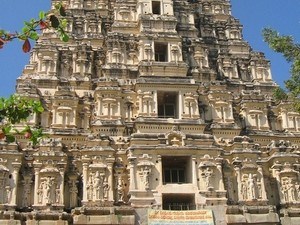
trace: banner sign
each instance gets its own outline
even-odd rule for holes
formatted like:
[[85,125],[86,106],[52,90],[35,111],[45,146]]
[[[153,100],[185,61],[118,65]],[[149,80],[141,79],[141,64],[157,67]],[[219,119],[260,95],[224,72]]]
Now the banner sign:
[[213,214],[211,210],[201,210],[181,211],[157,210],[149,209],[148,214],[148,225],[214,225]]

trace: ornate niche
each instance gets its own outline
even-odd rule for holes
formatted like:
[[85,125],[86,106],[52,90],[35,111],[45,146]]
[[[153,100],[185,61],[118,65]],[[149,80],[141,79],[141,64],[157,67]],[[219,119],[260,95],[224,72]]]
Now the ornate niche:
[[116,162],[115,163],[114,168],[115,174],[114,172],[115,186],[115,202],[122,204],[128,201],[127,194],[128,192],[127,178],[126,168],[121,158],[117,158]]
[[36,209],[49,209],[54,207],[57,209],[62,209],[64,206],[64,187],[65,171],[67,162],[65,153],[62,152],[62,145],[60,139],[54,139],[44,139],[40,144],[39,149],[33,154],[34,162],[33,160],[34,174],[34,203],[33,207]]
[[200,180],[201,178],[200,185],[200,190],[203,190],[204,192],[209,191],[209,192],[214,191],[224,191],[224,187],[222,171],[222,159],[218,158],[214,159],[215,158],[208,156],[210,155],[204,155],[199,165],[200,175]]
[[170,132],[166,134],[167,145],[169,145],[173,147],[185,146],[183,145],[185,145],[184,140],[186,139],[186,135],[180,131],[178,129],[175,125]]
[[200,173],[199,192],[202,196],[206,198],[207,205],[208,204],[214,204],[218,202],[218,204],[221,204],[221,201],[224,205],[226,202],[226,192],[224,186],[222,168],[222,159],[220,158],[215,158],[209,156],[209,155],[205,155],[200,159],[201,161],[198,168]]
[[151,157],[147,154],[143,154],[141,158],[139,158],[139,161],[137,165],[138,171],[138,172],[140,176],[141,183],[140,183],[143,188],[141,188],[145,191],[147,191],[151,190],[151,185],[150,187],[151,182],[150,177],[151,179],[152,168],[155,166],[153,162],[151,161],[152,157]]
[[7,161],[7,160],[0,158],[0,206],[6,204],[7,204],[10,202],[11,194],[11,189],[12,189],[10,185],[9,178],[9,169],[4,165]]
[[271,168],[273,172],[273,176],[276,178],[278,187],[278,191],[281,205],[282,204],[287,204],[300,205],[300,183],[299,162],[291,164],[291,162],[285,162],[284,164],[280,162],[276,161]]
[[108,198],[110,186],[108,182],[108,173],[107,164],[103,162],[101,158],[97,157],[95,157],[92,164],[89,165],[88,173],[88,177],[86,186],[87,196],[87,200],[91,203],[95,205],[101,205],[108,200]]
[[246,159],[242,161],[236,158],[233,162],[238,186],[238,198],[239,202],[243,202],[247,204],[265,204],[267,201],[265,186],[263,174],[262,166],[249,159]]
[[51,160],[47,160],[46,164],[39,172],[38,177],[36,174],[36,184],[37,184],[35,192],[37,194],[37,198],[35,204],[37,206],[59,206],[63,207],[63,197],[64,175],[64,171],[58,169],[56,164],[55,162]]

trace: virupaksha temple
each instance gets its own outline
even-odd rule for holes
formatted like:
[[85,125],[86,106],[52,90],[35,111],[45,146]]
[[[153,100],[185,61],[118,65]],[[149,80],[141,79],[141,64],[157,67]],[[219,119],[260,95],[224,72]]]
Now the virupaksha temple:
[[30,55],[30,60],[17,80],[16,94],[41,101],[45,110],[41,115],[33,115],[23,124],[18,124],[19,129],[27,124],[42,127],[47,137],[34,147],[23,135],[17,135],[17,143],[0,142],[0,225],[171,225],[300,225],[300,115],[292,109],[292,102],[275,100],[271,95],[277,85],[272,79],[269,62],[262,53],[253,51],[242,35],[242,24],[231,15],[231,1],[224,0],[51,0],[52,7],[61,1],[66,7],[67,31],[70,37],[69,42],[62,42],[54,31],[44,30]]

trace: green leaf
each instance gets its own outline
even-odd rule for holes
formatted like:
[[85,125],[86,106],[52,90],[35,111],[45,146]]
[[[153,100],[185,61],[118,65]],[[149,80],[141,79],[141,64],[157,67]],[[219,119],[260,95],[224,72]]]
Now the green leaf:
[[37,112],[42,113],[44,110],[45,109],[41,106],[38,106],[36,109]]
[[60,23],[61,27],[62,29],[63,27],[63,29],[67,27],[68,23],[67,19],[62,19]]
[[44,11],[40,11],[39,14],[39,19],[42,20],[45,18],[45,12]]
[[6,126],[2,127],[2,130],[4,134],[6,134],[10,133],[11,129],[11,126]]
[[29,32],[30,30],[31,29],[27,26],[26,26],[22,28],[22,32],[25,33]]
[[35,41],[39,39],[39,36],[37,32],[31,32],[29,36],[29,38],[35,40]]
[[8,143],[9,142],[10,143],[15,141],[15,137],[12,135],[6,135],[6,139]]
[[69,40],[69,36],[67,34],[63,33],[60,35],[60,39],[64,42],[68,42]]

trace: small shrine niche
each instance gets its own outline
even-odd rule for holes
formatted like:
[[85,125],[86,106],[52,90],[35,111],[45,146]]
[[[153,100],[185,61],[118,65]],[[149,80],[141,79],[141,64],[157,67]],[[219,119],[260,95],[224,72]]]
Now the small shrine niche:
[[224,189],[223,178],[222,174],[221,161],[218,159],[213,159],[215,158],[208,156],[210,155],[204,155],[198,168],[199,168],[200,172],[200,180],[201,178],[200,186],[200,190],[207,191],[215,191],[219,190],[223,191]]
[[117,158],[114,168],[115,174],[114,173],[115,185],[115,202],[122,204],[128,201],[127,194],[128,192],[127,177],[126,169],[122,159],[121,158]]
[[[238,187],[238,191],[239,201],[247,202],[267,201],[263,174],[262,167],[251,160],[250,159],[246,159],[241,162],[240,163],[238,167],[237,164],[235,168],[237,179]],[[234,164],[238,163],[234,160]]]
[[40,175],[37,191],[38,198],[37,200],[37,204],[45,206],[50,205],[62,205],[63,203],[63,194],[61,191],[61,186],[63,185],[63,181],[60,172],[55,166],[52,161],[53,160],[48,160],[47,165],[43,168],[40,170],[39,177]]
[[139,163],[137,165],[138,171],[142,182],[143,188],[143,189],[147,191],[151,189],[150,183],[151,185],[151,180],[150,180],[153,167],[155,166],[153,162],[151,161],[152,157],[151,157],[147,154],[143,154],[143,155],[140,159]]
[[108,183],[108,175],[107,166],[104,162],[103,163],[101,158],[96,158],[98,159],[94,159],[94,161],[89,167],[89,171],[86,189],[87,193],[87,200],[96,203],[103,202],[108,200],[108,190],[110,189],[110,185]]
[[185,144],[184,145],[185,134],[181,133],[183,132],[178,131],[178,128],[174,126],[172,129],[172,131],[166,134],[167,145],[171,146],[176,147],[184,146]]
[[300,185],[299,181],[300,179],[299,166],[298,162],[293,164],[286,162],[284,164],[277,161],[272,165],[273,174],[274,175],[277,181],[280,200],[281,205],[282,204],[299,204],[300,202]]
[[12,189],[10,185],[9,178],[9,169],[5,166],[1,164],[6,162],[6,160],[0,159],[0,205],[3,204],[9,203],[11,196],[11,189]]

